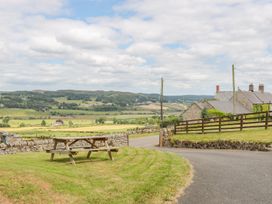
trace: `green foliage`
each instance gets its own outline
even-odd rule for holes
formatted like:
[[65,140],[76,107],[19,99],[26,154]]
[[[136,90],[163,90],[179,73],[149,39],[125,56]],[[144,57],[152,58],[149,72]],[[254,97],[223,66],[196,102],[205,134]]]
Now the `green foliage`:
[[7,127],[11,127],[10,126],[9,124],[1,123],[0,122],[0,127],[5,127],[3,128]]
[[4,117],[2,120],[3,125],[4,124],[8,124],[10,120],[10,118],[8,117]]
[[68,123],[69,127],[73,127],[73,125],[74,125],[72,121],[70,120]]
[[253,112],[263,112],[270,111],[270,104],[254,104],[253,107]]
[[97,124],[104,124],[106,120],[104,117],[101,117],[95,120],[96,125]]
[[209,117],[207,108],[204,108],[201,113],[201,117],[205,119]]
[[45,127],[46,126],[46,122],[47,121],[43,120],[42,119],[41,126]]
[[183,120],[182,116],[181,116],[169,115],[171,116],[164,117],[163,123],[161,125],[162,127],[166,127],[170,125],[175,125],[182,121]]
[[219,110],[215,109],[208,109],[207,112],[209,118],[214,117],[222,117],[227,115],[227,114]]
[[25,123],[20,123],[19,127],[26,127]]

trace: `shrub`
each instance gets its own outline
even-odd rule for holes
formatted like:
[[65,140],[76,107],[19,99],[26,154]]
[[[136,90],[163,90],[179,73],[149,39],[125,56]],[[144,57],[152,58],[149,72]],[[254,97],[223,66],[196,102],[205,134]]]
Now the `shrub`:
[[41,125],[41,126],[45,127],[43,126],[46,126],[46,121],[44,120],[42,120]]
[[101,117],[101,118],[96,119],[95,122],[97,124],[104,124],[106,120],[106,119]]
[[215,117],[220,117],[227,116],[227,114],[219,110],[215,109],[209,109],[207,110],[208,118]]
[[69,126],[69,127],[73,127],[73,125],[74,125],[72,121],[71,120],[68,122]]
[[25,127],[26,126],[25,123],[20,123],[19,127]]
[[1,123],[0,122],[0,127],[6,127],[4,128],[9,127],[11,126],[9,124]]
[[4,124],[8,124],[10,120],[10,118],[8,117],[4,117],[2,120],[3,125]]

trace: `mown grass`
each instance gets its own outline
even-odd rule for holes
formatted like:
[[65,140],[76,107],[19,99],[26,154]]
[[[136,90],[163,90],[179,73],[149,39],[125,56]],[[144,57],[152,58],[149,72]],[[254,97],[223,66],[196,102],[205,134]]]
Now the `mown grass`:
[[114,154],[115,161],[110,161],[105,153],[94,153],[91,160],[85,159],[86,154],[81,154],[75,158],[77,162],[76,167],[68,163],[66,156],[60,156],[56,155],[56,160],[52,162],[49,159],[49,155],[44,153],[25,153],[0,157],[0,196],[3,202],[35,204],[40,203],[97,203],[101,204],[106,203],[118,204],[127,203],[161,203],[171,200],[179,188],[184,187],[190,176],[190,167],[187,161],[173,154],[151,150],[131,148],[122,148],[119,152]]
[[220,133],[200,134],[182,134],[173,136],[173,139],[177,140],[188,141],[193,141],[197,142],[202,141],[208,141],[206,142],[213,141],[222,140],[235,141],[256,142],[272,143],[272,129],[265,130],[259,129],[256,129],[252,130],[246,130],[239,132],[230,132]]

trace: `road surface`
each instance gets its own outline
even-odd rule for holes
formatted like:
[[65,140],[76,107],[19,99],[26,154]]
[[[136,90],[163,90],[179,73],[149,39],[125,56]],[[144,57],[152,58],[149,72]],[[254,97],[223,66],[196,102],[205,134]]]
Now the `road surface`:
[[188,159],[193,166],[194,170],[194,175],[192,184],[186,189],[183,196],[179,198],[178,203],[187,204],[272,204],[272,152],[257,152],[243,151],[221,150],[207,150],[187,149],[165,148],[158,148],[154,147],[158,142],[158,136],[139,138],[130,140],[130,145],[132,146],[150,148],[155,148],[160,150],[173,152]]

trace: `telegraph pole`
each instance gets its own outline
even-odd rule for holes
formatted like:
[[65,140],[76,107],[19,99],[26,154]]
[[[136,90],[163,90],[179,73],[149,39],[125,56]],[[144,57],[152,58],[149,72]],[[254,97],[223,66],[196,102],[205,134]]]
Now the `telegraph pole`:
[[164,83],[163,78],[161,78],[161,84],[160,99],[160,113],[161,127],[163,127],[163,81]]
[[236,93],[235,86],[236,86],[235,83],[235,68],[233,63],[232,68],[232,76],[233,90],[233,114],[236,114],[236,106],[235,108],[236,104],[236,95],[235,91]]

